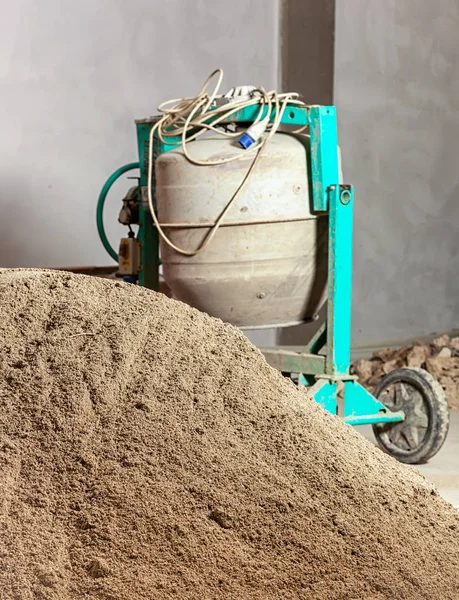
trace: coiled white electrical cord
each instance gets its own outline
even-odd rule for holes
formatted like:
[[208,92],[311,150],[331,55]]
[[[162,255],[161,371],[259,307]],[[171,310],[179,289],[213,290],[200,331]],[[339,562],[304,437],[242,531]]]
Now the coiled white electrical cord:
[[[218,94],[223,78],[223,69],[216,69],[207,79],[197,97],[168,100],[157,108],[164,115],[151,127],[149,139],[148,173],[147,194],[149,207],[153,221],[159,234],[166,244],[179,253],[188,256],[195,256],[206,248],[217,232],[224,218],[249,178],[268,142],[277,131],[287,104],[305,105],[298,98],[297,93],[287,93],[279,94],[275,91],[267,92],[262,88],[256,88],[250,99],[236,100],[215,108],[213,106],[215,99],[224,97]],[[182,249],[174,244],[165,233],[157,217],[153,202],[152,191],[154,161],[153,154],[154,134],[165,144],[177,144],[176,139],[180,136],[182,150],[187,159],[194,164],[201,166],[213,166],[223,164],[244,158],[249,153],[254,153],[254,158],[241,183],[197,249],[193,250]],[[199,160],[190,155],[187,146],[188,142],[196,139],[207,131],[213,131],[225,137],[236,138],[241,136],[241,131],[234,133],[223,130],[222,126],[227,123],[230,116],[244,108],[259,105],[259,112],[251,127],[256,123],[262,123],[262,129],[268,132],[243,153],[219,159]],[[211,94],[206,93],[209,83],[217,75],[217,81]],[[273,122],[269,123],[274,112]],[[266,107],[266,115],[262,118]],[[208,123],[210,117],[212,117],[212,122]],[[175,138],[174,142],[169,138]]]

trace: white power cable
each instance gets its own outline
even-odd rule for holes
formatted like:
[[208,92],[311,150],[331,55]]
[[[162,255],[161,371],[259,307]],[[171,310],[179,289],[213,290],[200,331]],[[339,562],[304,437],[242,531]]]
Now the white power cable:
[[[232,89],[226,96],[218,95],[223,78],[223,69],[217,69],[208,77],[199,93],[196,97],[169,100],[161,104],[158,109],[163,115],[151,128],[149,138],[147,196],[151,216],[159,234],[166,244],[177,252],[186,256],[194,256],[203,251],[214,237],[227,213],[251,175],[266,145],[279,128],[284,111],[289,103],[304,106],[298,99],[298,94],[294,93],[279,94],[275,91],[267,92],[262,88],[245,87]],[[213,166],[227,163],[245,158],[248,153],[254,154],[253,160],[241,183],[197,249],[193,250],[182,249],[174,244],[165,233],[159,221],[153,204],[152,191],[154,161],[153,154],[154,134],[165,144],[177,145],[177,138],[181,138],[182,151],[189,162],[201,166]],[[220,129],[224,124],[229,123],[232,115],[244,108],[257,105],[260,107],[257,116],[245,133],[256,130],[259,137],[245,152],[219,159],[199,160],[191,156],[187,147],[188,142],[197,138],[208,131],[213,131],[224,137],[241,137],[242,132],[231,133]],[[217,81],[211,94],[206,93],[209,83],[217,75]],[[225,98],[224,104],[215,107],[216,101]],[[249,100],[241,91],[250,93]],[[266,116],[262,116],[266,108]],[[237,99],[239,95],[244,98]]]

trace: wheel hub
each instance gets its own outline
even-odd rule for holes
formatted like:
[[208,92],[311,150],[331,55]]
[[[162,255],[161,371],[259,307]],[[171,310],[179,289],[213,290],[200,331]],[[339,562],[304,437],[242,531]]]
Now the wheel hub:
[[384,424],[380,426],[380,436],[386,443],[395,445],[402,450],[409,451],[416,450],[422,443],[426,435],[429,421],[428,414],[428,407],[425,402],[422,393],[414,386],[407,382],[403,382],[399,381],[387,387],[380,396],[381,402],[392,411],[397,411],[402,410],[405,414],[405,419],[401,422]]

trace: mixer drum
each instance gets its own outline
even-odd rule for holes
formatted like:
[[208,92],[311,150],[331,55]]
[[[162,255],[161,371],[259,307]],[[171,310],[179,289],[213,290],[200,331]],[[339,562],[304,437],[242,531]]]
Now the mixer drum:
[[[326,298],[328,230],[327,216],[313,215],[308,171],[309,137],[277,132],[267,144],[246,184],[231,207],[215,236],[202,252],[190,258],[171,249],[162,239],[160,247],[164,277],[175,298],[241,328],[279,327],[297,324],[314,318]],[[180,228],[164,228],[174,245],[190,250],[198,247],[243,180],[255,155],[239,148],[232,138],[208,138],[189,143],[187,147],[191,156],[199,160],[214,159],[241,154],[240,160],[217,166],[198,166],[187,160],[180,147],[161,155],[156,161],[156,200],[160,224],[180,223]]]

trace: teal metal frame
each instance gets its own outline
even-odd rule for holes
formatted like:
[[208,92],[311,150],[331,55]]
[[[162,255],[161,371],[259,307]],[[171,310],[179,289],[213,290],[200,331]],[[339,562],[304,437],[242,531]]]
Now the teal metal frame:
[[[308,385],[310,394],[329,412],[338,415],[338,387],[343,387],[343,417],[346,424],[357,425],[400,421],[404,419],[404,412],[392,412],[362,387],[350,373],[352,258],[352,236],[354,191],[352,186],[339,183],[338,145],[336,111],[335,106],[308,106],[288,105],[282,116],[281,124],[309,127],[311,154],[312,202],[315,213],[328,213],[329,230],[328,241],[328,305],[326,321],[302,351],[279,347],[262,349],[267,361],[281,372],[299,374],[299,385]],[[139,212],[140,227],[138,236],[142,246],[142,265],[138,284],[154,290],[159,290],[159,235],[153,224],[146,199],[149,152],[149,134],[158,117],[136,121],[137,131],[142,200]],[[249,123],[255,120],[260,110],[258,106],[249,106],[228,117],[228,122],[238,122]],[[180,144],[180,139],[172,137],[166,145],[154,137],[153,159]],[[153,200],[155,184],[153,179]]]

